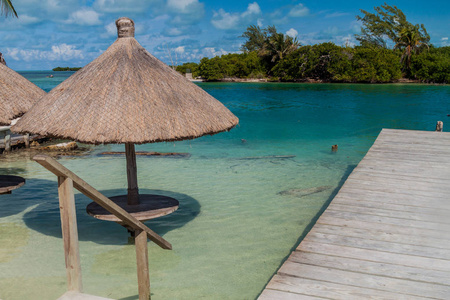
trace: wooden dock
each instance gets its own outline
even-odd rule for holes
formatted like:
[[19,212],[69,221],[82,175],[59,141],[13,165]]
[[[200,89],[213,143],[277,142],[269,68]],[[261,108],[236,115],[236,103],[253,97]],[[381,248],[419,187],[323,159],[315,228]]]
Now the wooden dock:
[[376,141],[364,158],[347,179],[344,185],[309,233],[269,282],[259,299],[395,299],[450,299],[450,133],[383,129]]

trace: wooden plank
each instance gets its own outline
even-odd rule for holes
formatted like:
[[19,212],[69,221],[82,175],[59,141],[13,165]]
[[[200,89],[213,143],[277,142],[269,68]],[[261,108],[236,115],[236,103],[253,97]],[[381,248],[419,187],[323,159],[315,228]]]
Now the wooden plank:
[[440,214],[437,213],[433,215],[425,214],[427,213],[418,212],[395,211],[384,208],[377,208],[361,207],[350,204],[341,204],[334,201],[328,206],[328,210],[333,211],[353,212],[354,213],[368,214],[378,216],[383,216],[401,219],[405,219],[437,223],[446,224],[450,224],[450,219],[448,219],[448,215]]
[[400,205],[406,205],[416,207],[421,207],[434,208],[442,206],[447,200],[449,198],[444,196],[440,197],[425,195],[419,195],[397,194],[396,193],[395,198],[389,197],[391,193],[387,191],[381,190],[373,191],[375,190],[363,190],[362,188],[348,185],[344,184],[340,191],[336,197],[344,197],[358,199],[364,199],[384,203],[388,203]]
[[79,249],[78,235],[76,217],[76,212],[73,188],[73,182],[70,178],[58,176],[58,188],[60,212],[62,232],[64,247],[65,261],[67,277],[68,291],[82,292],[82,288],[81,267]]
[[354,220],[370,222],[375,223],[380,223],[410,227],[424,229],[429,229],[434,231],[438,231],[444,236],[448,237],[450,234],[448,227],[443,225],[439,223],[427,222],[412,220],[392,218],[390,217],[375,216],[367,214],[355,214],[350,212],[336,211],[332,210],[328,210],[322,215],[349,220]]
[[148,257],[147,236],[145,231],[139,230],[135,230],[135,244],[136,252],[137,270],[138,284],[139,296],[139,300],[150,300],[150,285],[149,272]]
[[349,247],[373,250],[394,253],[416,256],[447,260],[449,266],[450,268],[450,254],[448,249],[444,249],[429,247],[422,245],[411,245],[377,240],[373,240],[368,238],[364,239],[334,234],[326,234],[312,231],[305,237],[304,242],[313,242],[337,245]]
[[399,279],[356,272],[352,272],[336,269],[332,269],[293,262],[288,260],[283,265],[279,270],[279,274],[309,279],[313,280],[330,282],[338,284],[348,285],[377,290],[391,292],[419,297],[446,299],[450,294],[450,286],[446,286],[437,284],[427,283],[416,281]]
[[281,291],[279,290],[265,289],[262,293],[258,298],[258,300],[266,300],[270,299],[275,300],[310,300],[325,299],[322,297],[318,297],[301,294],[290,292]]
[[371,229],[376,228],[377,230],[384,231],[388,233],[396,234],[413,235],[425,237],[429,237],[437,239],[449,239],[449,235],[443,236],[442,232],[437,232],[433,230],[420,228],[409,227],[401,225],[390,224],[386,224],[382,222],[371,222],[365,221],[363,217],[362,220],[350,220],[337,217],[332,217],[327,214],[323,214],[318,220],[315,224],[324,224],[345,227],[352,228]]
[[373,262],[365,260],[361,260],[350,258],[327,255],[298,251],[294,251],[291,255],[288,260],[297,263],[301,263],[335,269],[344,270],[360,273],[370,274],[408,280],[424,282],[449,286],[448,276],[450,276],[449,272],[430,270],[415,267],[403,266],[393,264]]
[[54,159],[44,155],[37,155],[32,158],[57,176],[67,177],[72,179],[74,187],[113,214],[122,220],[124,224],[134,229],[139,229],[145,231],[147,234],[148,238],[164,249],[172,249],[171,244],[134,217],[132,216],[108,198],[103,195],[75,174],[63,166]]
[[358,248],[307,241],[302,241],[302,243],[298,246],[296,250],[300,251],[316,253],[341,257],[345,257],[382,263],[386,263],[404,266],[415,267],[423,269],[449,272],[450,268],[450,261],[446,260],[402,254],[379,251],[375,250]]
[[336,226],[324,224],[320,224],[320,226],[313,227],[310,232],[316,232],[326,234],[334,234],[362,239],[367,239],[383,241],[411,245],[432,245],[428,247],[442,249],[446,249],[450,250],[450,239],[435,238],[425,235],[416,235],[396,233],[388,232],[381,230],[376,227],[366,228],[354,228],[342,226]]
[[[268,285],[266,290],[281,291],[287,294],[291,294],[298,295],[297,298],[290,298],[293,299],[309,299],[307,298],[303,298],[306,294],[309,297],[319,297],[327,299],[345,300],[352,299],[369,299],[390,300],[405,299],[403,300],[424,299],[416,296],[389,292],[375,289],[362,288],[357,286],[336,283],[325,281],[320,281],[299,277],[291,276],[283,274],[279,274],[274,276],[270,283]],[[258,299],[279,299],[277,298],[270,298],[266,297]]]
[[373,199],[369,199],[364,195],[360,198],[351,197],[343,193],[338,195],[333,199],[332,203],[336,204],[358,206],[356,207],[379,208],[383,208],[392,211],[396,211],[416,213],[418,212],[431,216],[436,215],[446,216],[450,215],[450,209],[445,207],[420,207],[409,205],[413,203],[410,201],[403,204],[392,204],[387,198],[387,201],[382,201],[383,199],[377,199],[377,201],[373,201]]

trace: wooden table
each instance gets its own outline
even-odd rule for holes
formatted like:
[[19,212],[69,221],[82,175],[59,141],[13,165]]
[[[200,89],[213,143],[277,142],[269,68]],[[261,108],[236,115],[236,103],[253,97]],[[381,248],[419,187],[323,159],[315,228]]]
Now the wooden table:
[[25,184],[25,179],[19,176],[9,175],[0,175],[0,194],[10,194],[12,190],[16,189],[20,187]]
[[[178,200],[167,196],[148,194],[140,194],[139,196],[140,204],[136,205],[127,205],[127,195],[123,195],[110,197],[111,200],[140,221],[144,221],[167,215],[177,210],[179,206]],[[105,209],[93,201],[87,206],[86,210],[88,214],[100,220],[113,221],[121,224],[120,219],[110,213]]]

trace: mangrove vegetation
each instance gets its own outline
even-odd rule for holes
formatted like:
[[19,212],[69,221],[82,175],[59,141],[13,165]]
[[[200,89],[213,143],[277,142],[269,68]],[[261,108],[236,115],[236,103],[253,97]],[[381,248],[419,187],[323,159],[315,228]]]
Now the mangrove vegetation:
[[312,45],[300,45],[297,39],[277,31],[275,25],[264,28],[254,25],[250,26],[240,37],[245,39],[240,52],[209,58],[205,57],[197,64],[192,62],[177,66],[177,71],[184,73],[188,71],[192,72],[194,77],[200,77],[207,81],[217,81],[231,79],[264,79],[270,81],[281,81],[300,82],[304,81],[323,82],[348,82],[379,83],[396,82],[400,80],[412,80],[429,83],[450,83],[450,47],[436,47],[430,44],[430,37],[424,25],[410,23],[402,11],[396,7],[385,4],[379,7],[375,7],[375,14],[361,9],[362,15],[355,18],[361,22],[361,33],[354,36],[360,45],[352,46],[348,45],[340,46],[330,42]]

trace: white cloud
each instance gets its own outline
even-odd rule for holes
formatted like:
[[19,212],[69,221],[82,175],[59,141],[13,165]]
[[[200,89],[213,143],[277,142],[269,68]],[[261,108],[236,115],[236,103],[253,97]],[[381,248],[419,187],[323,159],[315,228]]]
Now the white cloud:
[[179,54],[183,54],[185,51],[185,46],[180,46],[176,48],[175,49],[174,51]]
[[448,37],[442,37],[441,40],[441,46],[447,46],[448,44]]
[[290,36],[290,37],[294,38],[298,36],[298,31],[293,28],[289,29],[286,33],[286,35]]
[[444,37],[440,39],[442,40],[440,41],[448,41],[448,37]]
[[299,3],[290,10],[289,15],[289,16],[294,17],[303,17],[308,15],[309,13],[309,9],[301,3]]
[[247,9],[243,14],[242,12],[242,17],[245,17],[251,15],[257,15],[261,14],[261,10],[260,7],[257,2],[254,2],[249,4]]
[[76,50],[75,46],[64,44],[54,45],[51,47],[51,51],[31,50],[27,50],[15,48],[7,48],[5,55],[14,60],[19,61],[24,61],[28,62],[37,60],[41,60],[58,61],[56,60],[68,61],[74,59],[83,59],[84,57],[81,50]]
[[72,13],[71,14],[67,22],[67,23],[72,24],[94,26],[92,25],[97,25],[101,24],[99,17],[100,17],[100,14],[93,10],[89,8],[83,8],[79,10]]
[[242,25],[248,24],[254,22],[257,17],[261,15],[261,10],[257,2],[253,2],[248,5],[247,10],[240,14],[238,13],[229,13],[220,8],[218,12],[214,12],[211,22],[215,28],[225,30],[237,29]]
[[162,0],[96,0],[92,6],[103,12],[112,13],[139,13],[147,10],[151,4],[154,7],[158,7],[162,5]]
[[221,8],[218,12],[214,12],[212,21],[211,22],[215,28],[224,30],[228,29],[233,29],[237,27],[239,25],[240,17],[238,14],[231,14],[226,12],[222,9]]

